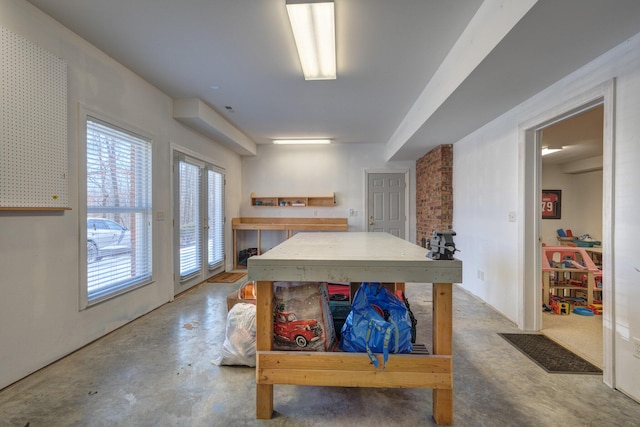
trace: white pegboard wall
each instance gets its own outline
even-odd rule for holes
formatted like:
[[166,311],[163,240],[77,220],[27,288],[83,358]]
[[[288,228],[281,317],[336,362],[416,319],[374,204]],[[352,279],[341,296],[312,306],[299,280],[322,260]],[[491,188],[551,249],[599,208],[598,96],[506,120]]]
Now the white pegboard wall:
[[6,28],[0,27],[0,173],[0,208],[68,208],[67,109],[67,75],[66,62]]

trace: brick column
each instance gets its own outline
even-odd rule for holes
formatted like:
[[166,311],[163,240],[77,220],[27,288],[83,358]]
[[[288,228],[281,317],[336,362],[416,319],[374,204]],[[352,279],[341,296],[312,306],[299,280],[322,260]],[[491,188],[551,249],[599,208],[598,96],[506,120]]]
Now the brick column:
[[433,230],[452,230],[453,202],[452,174],[453,160],[453,149],[452,144],[438,146],[419,159],[416,163],[416,236],[418,245],[422,245],[422,239],[428,240]]

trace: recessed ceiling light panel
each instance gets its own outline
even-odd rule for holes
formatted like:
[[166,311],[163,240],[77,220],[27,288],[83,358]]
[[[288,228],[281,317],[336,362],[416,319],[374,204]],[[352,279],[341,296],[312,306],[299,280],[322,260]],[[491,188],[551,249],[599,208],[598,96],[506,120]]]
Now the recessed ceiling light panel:
[[323,80],[336,79],[335,27],[334,8],[333,0],[286,0],[286,6],[305,80]]
[[277,139],[272,141],[273,143],[282,145],[287,144],[306,145],[304,144],[328,144],[332,143],[330,139]]

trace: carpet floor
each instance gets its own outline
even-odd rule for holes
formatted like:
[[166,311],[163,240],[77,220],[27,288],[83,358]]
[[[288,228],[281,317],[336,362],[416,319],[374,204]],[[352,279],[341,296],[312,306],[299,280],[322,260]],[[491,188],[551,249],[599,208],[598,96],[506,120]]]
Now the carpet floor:
[[573,314],[565,316],[544,312],[542,314],[543,319],[541,332],[554,341],[602,369],[604,365],[603,342],[603,316],[582,316]]

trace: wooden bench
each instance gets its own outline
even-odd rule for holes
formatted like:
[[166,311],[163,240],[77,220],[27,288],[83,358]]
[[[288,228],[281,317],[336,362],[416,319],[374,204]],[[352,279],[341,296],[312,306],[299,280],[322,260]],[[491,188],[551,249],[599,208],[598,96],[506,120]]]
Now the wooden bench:
[[347,218],[284,218],[262,217],[239,217],[232,219],[233,240],[234,262],[234,269],[245,268],[247,267],[238,264],[238,255],[237,234],[239,230],[253,230],[257,232],[257,245],[258,255],[261,255],[261,232],[264,230],[280,230],[285,232],[285,239],[289,239],[298,231],[348,231],[348,222]]

